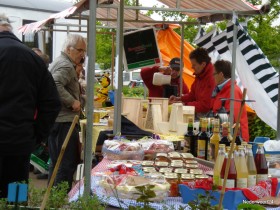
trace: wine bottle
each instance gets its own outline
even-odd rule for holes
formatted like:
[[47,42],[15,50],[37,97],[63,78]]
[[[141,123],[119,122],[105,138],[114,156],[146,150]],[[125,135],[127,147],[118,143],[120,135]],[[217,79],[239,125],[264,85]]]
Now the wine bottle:
[[185,144],[183,151],[186,153],[190,153],[194,155],[195,151],[195,144],[194,137],[195,135],[193,129],[193,119],[194,118],[190,117],[188,119],[188,130],[184,136]]
[[205,118],[203,118],[201,127],[201,131],[198,136],[197,143],[197,157],[203,159],[207,160],[208,147],[209,139],[209,135],[207,131],[207,119]]
[[237,174],[235,165],[232,153],[231,157],[228,157],[228,153],[225,153],[225,156],[224,161],[222,166],[221,175],[221,181],[222,185],[224,181],[225,171],[226,167],[227,159],[230,158],[230,164],[227,180],[226,184],[226,188],[235,188],[236,186]]
[[229,122],[226,122],[222,124],[222,137],[219,143],[220,144],[225,144],[227,146],[231,145],[230,144],[230,139],[228,138],[229,136]]
[[255,158],[255,163],[257,171],[257,174],[256,179],[257,185],[260,181],[264,180],[267,180],[268,176],[268,168],[267,163],[264,152],[263,144],[261,143],[257,145],[259,146],[258,147]]
[[219,143],[221,139],[220,132],[219,133],[220,129],[219,121],[218,119],[214,119],[213,124],[214,125],[213,134],[210,138],[210,144],[209,148],[210,150],[209,154],[210,152],[210,157],[208,159],[211,161],[215,161],[218,154],[219,147]]
[[225,150],[225,146],[224,144],[220,144],[219,147],[218,153],[217,157],[215,161],[213,173],[213,181],[214,185],[220,186],[222,185],[221,180],[221,176],[220,178],[221,171],[225,156],[226,151]]

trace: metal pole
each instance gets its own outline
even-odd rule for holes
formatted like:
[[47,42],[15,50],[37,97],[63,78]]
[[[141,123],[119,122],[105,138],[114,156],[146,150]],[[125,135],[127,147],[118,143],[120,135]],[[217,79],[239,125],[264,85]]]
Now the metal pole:
[[84,194],[83,194],[85,197],[90,195],[91,183],[92,156],[92,143],[93,115],[94,103],[93,105],[94,85],[95,72],[96,48],[96,10],[97,6],[95,0],[91,0],[90,3],[90,10],[89,25],[88,50],[88,56],[87,79],[87,99],[86,114],[87,118],[86,129],[85,155],[85,179]]
[[184,64],[183,66],[184,50],[184,24],[182,24],[181,27],[181,41],[180,52],[181,50],[180,55],[180,94],[179,96],[180,98],[183,93],[183,68]]
[[279,70],[278,79],[279,77],[278,88],[278,104],[277,119],[277,140],[280,140],[280,108],[279,110],[280,106],[280,72]]
[[[235,18],[237,18],[237,16],[235,12],[233,10],[233,19],[234,25],[233,34],[233,38],[232,55],[232,63],[231,80],[231,85],[230,94],[231,98],[234,98],[234,93],[235,77],[236,59],[236,55],[237,37],[237,31],[238,31],[237,27],[235,23]],[[232,100],[230,100],[230,112],[229,121],[231,125],[233,125],[234,113],[234,101]],[[233,133],[231,128],[231,134]]]
[[119,5],[118,12],[118,19],[117,23],[118,27],[117,26],[116,47],[116,68],[115,75],[117,79],[116,82],[115,96],[114,107],[114,129],[113,127],[114,134],[120,133],[121,129],[121,115],[122,105],[121,100],[122,102],[122,96],[123,76],[123,46],[124,38],[123,40],[124,11],[124,2],[125,1],[121,0]]
[[111,64],[112,62],[111,67],[111,73],[112,77],[111,84],[112,90],[114,87],[114,70],[115,66],[114,62],[115,56],[115,41],[114,32],[112,35],[112,49]]

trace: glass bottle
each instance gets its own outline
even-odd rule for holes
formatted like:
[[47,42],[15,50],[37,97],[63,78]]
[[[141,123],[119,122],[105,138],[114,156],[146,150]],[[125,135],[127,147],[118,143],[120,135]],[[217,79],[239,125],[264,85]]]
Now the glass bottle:
[[231,145],[230,144],[230,139],[228,138],[229,136],[229,122],[224,122],[222,125],[222,137],[219,143],[220,144],[225,144],[227,146]]
[[257,174],[256,167],[253,154],[252,150],[252,146],[253,145],[249,144],[247,146],[247,151],[246,162],[248,170],[248,187],[251,187],[256,185],[256,176]]
[[214,119],[213,123],[214,125],[213,134],[210,139],[210,147],[209,145],[210,153],[209,151],[210,155],[210,159],[209,157],[208,160],[213,161],[215,161],[218,154],[219,147],[219,143],[221,139],[220,132],[219,133],[220,128],[219,121],[218,119]]
[[261,144],[258,144],[258,147],[255,158],[255,163],[257,171],[256,181],[258,185],[259,181],[266,180],[267,180],[268,176],[268,168],[267,163],[264,152],[263,146],[262,142]]
[[243,146],[239,146],[238,149],[238,151],[235,163],[237,174],[237,185],[236,183],[237,188],[247,188],[248,176],[248,172],[245,155],[244,151],[244,147]]
[[194,137],[195,135],[193,129],[193,119],[194,118],[190,117],[188,119],[188,130],[186,134],[184,135],[185,145],[183,151],[183,152],[187,153],[191,153],[191,154],[195,155],[195,141]]
[[213,171],[213,183],[218,186],[221,186],[222,185],[220,177],[221,171],[222,166],[224,161],[226,151],[225,153],[225,146],[224,144],[220,144],[219,147],[217,158],[216,158]]
[[[226,184],[226,188],[235,188],[236,186],[237,174],[235,165],[233,157],[233,153],[230,158],[230,165],[227,180]],[[228,158],[228,153],[225,153],[225,156],[221,171],[221,183],[223,184],[227,160],[229,157]]]
[[239,124],[236,138],[235,142],[237,146],[241,145],[242,141],[243,142],[242,138],[240,134],[240,124]]
[[244,148],[245,154],[245,158],[247,154],[247,147],[248,143],[246,141],[242,141],[241,146],[245,147]]
[[201,127],[201,131],[198,136],[197,145],[197,157],[203,159],[207,160],[208,146],[209,139],[209,135],[207,131],[207,119],[205,118],[203,118]]

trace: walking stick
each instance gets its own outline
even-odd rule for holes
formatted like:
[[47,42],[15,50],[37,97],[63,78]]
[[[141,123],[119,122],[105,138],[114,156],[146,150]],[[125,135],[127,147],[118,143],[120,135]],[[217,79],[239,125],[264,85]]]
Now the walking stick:
[[[241,105],[236,122],[236,125],[234,131],[233,138],[232,140],[230,149],[228,157],[226,164],[225,172],[223,184],[220,198],[219,203],[218,210],[221,210],[222,208],[222,204],[224,197],[226,184],[228,176],[231,159],[232,158],[230,158],[233,152],[238,129],[240,122],[240,120],[244,105],[245,105],[245,99],[247,90],[248,89],[244,88],[242,100],[235,100],[236,101],[240,101],[241,103]],[[234,100],[235,99],[228,99],[230,100]],[[250,101],[254,101],[252,100],[247,100]]]
[[59,155],[53,172],[49,183],[48,186],[47,190],[44,196],[43,201],[41,205],[40,210],[44,210],[52,187],[58,170],[62,159],[66,148],[73,131],[79,119],[78,115],[75,115],[74,119],[73,120],[69,130],[63,144]]

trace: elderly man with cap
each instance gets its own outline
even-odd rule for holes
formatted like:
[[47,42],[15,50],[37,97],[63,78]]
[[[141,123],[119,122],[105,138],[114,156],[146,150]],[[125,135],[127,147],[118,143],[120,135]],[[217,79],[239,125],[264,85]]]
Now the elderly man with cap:
[[48,137],[50,129],[53,125],[61,107],[59,96],[53,78],[42,59],[33,51],[23,44],[12,32],[12,27],[8,18],[4,15],[0,15],[0,107],[0,198],[6,198],[8,191],[8,183],[28,181],[29,177],[29,168],[30,156],[35,148],[35,144]]
[[[149,91],[149,97],[164,97],[168,98],[172,95],[176,95],[179,96],[181,95],[180,90],[180,59],[176,57],[171,59],[169,66],[157,66],[149,67],[141,69],[141,73],[140,73],[143,80]],[[187,85],[186,85],[183,80],[183,93],[181,94],[187,94],[189,91]],[[163,79],[160,77],[165,77],[162,75],[168,75],[166,82],[162,82]],[[169,82],[168,80],[169,77]]]

